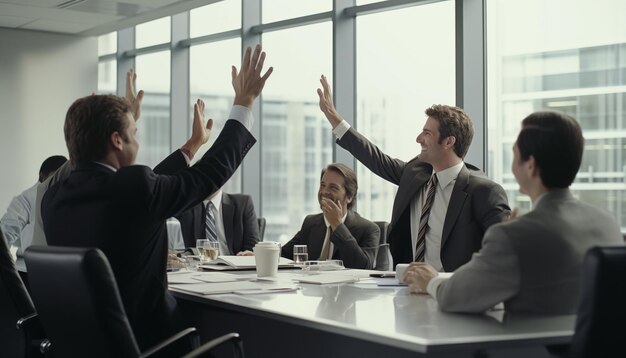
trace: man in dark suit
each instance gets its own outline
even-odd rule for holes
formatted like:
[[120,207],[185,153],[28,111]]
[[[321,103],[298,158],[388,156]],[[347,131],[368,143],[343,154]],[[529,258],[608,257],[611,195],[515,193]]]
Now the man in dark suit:
[[347,150],[363,164],[380,177],[399,186],[394,202],[388,237],[394,264],[422,261],[429,263],[439,271],[452,271],[470,260],[472,254],[480,249],[483,235],[487,228],[508,216],[510,212],[506,195],[502,187],[488,179],[484,173],[474,166],[463,162],[473,136],[473,128],[467,114],[460,108],[442,105],[434,105],[426,110],[428,118],[422,132],[415,140],[422,146],[422,153],[408,162],[389,157],[347,123],[334,108],[330,86],[323,75],[321,81],[324,90],[318,89],[320,107],[332,126],[339,145]]
[[342,259],[346,268],[373,269],[377,247],[380,241],[380,231],[377,225],[363,218],[351,209],[355,205],[358,186],[355,173],[346,165],[339,163],[333,163],[322,170],[318,199],[323,213],[312,215],[306,217],[299,232],[287,243],[282,247],[282,256],[293,259],[293,245],[307,245],[309,260]]
[[[128,101],[114,96],[95,95],[79,99],[68,110],[64,128],[70,159],[77,166],[67,179],[49,188],[42,201],[42,216],[45,234],[49,245],[98,247],[105,253],[112,267],[129,320],[141,348],[147,348],[169,335],[176,324],[175,300],[167,291],[166,263],[168,242],[165,227],[165,220],[196,204],[223,185],[234,172],[255,140],[249,130],[252,123],[250,109],[272,71],[271,68],[261,77],[265,55],[257,45],[253,55],[250,48],[246,49],[240,73],[234,66],[232,70],[232,81],[235,92],[234,105],[229,119],[213,145],[195,165],[178,170],[172,175],[158,175],[146,166],[133,165],[139,147],[135,137],[136,128]],[[199,131],[180,149],[189,156],[208,140],[212,123],[210,119],[205,127],[203,121],[204,103],[199,99],[194,108],[194,127],[205,128]]]
[[220,245],[220,255],[252,255],[252,249],[259,240],[259,227],[252,199],[249,195],[241,194],[229,194],[219,190],[201,203],[186,211],[176,217],[180,223],[184,242],[186,247],[196,247],[196,239],[209,239],[206,226],[207,208],[211,202],[217,230],[216,235]]

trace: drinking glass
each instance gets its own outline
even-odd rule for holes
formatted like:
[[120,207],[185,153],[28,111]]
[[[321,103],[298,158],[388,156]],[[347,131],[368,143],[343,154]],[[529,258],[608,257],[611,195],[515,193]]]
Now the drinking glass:
[[294,245],[293,250],[293,259],[295,264],[301,264],[308,260],[308,258],[307,245]]

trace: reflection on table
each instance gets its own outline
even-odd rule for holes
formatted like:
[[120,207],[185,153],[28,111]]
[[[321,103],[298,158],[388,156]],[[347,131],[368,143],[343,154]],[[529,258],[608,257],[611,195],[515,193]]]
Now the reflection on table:
[[[390,353],[387,357],[417,352],[438,355],[453,351],[469,352],[490,347],[520,347],[524,346],[568,343],[572,339],[575,315],[546,317],[528,316],[508,316],[502,311],[495,311],[480,315],[451,314],[439,311],[436,302],[430,296],[410,294],[406,287],[379,287],[370,279],[362,279],[358,284],[322,285],[302,284],[300,290],[293,292],[256,295],[240,295],[230,294],[203,296],[179,292],[173,292],[182,305],[192,302],[193,310],[207,310],[212,314],[194,314],[198,319],[194,324],[202,326],[217,315],[232,316],[232,329],[246,331],[244,324],[268,324],[272,336],[281,337],[281,346],[289,345],[282,338],[300,330],[314,341],[316,335],[324,335],[324,340],[337,339],[336,345],[331,344],[336,354],[339,345],[348,345],[352,353],[362,348],[364,356],[375,356],[377,348]],[[248,335],[271,334],[254,328]],[[288,348],[277,352],[273,351],[272,355],[281,356],[281,351],[287,356]],[[210,327],[214,334],[220,330]],[[324,353],[319,351],[306,356]],[[310,347],[311,352],[316,352],[314,347]],[[235,323],[239,319],[243,324]]]

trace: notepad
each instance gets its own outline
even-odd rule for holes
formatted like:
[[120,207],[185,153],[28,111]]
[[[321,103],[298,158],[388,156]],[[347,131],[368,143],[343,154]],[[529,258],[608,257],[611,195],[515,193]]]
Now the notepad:
[[170,288],[182,291],[204,295],[223,294],[233,293],[240,294],[250,294],[286,292],[297,290],[297,286],[288,284],[272,284],[249,281],[238,281],[236,282],[210,283],[182,284],[170,285]]
[[[224,271],[233,270],[248,270],[256,268],[255,256],[241,256],[231,255],[229,256],[220,256],[216,259],[198,266],[203,269]],[[294,267],[293,262],[294,261],[281,257],[279,259],[279,268],[290,268]]]
[[329,284],[348,283],[352,283],[357,282],[360,280],[354,276],[331,274],[318,274],[316,275],[303,275],[299,277],[295,280],[301,283],[318,284]]

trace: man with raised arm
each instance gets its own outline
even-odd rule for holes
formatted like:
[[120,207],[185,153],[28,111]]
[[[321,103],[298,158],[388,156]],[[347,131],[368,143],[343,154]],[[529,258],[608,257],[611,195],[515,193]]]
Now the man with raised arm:
[[571,314],[576,312],[583,259],[588,249],[594,246],[623,245],[622,235],[614,218],[606,212],[575,198],[569,189],[576,176],[582,161],[584,142],[580,125],[570,116],[554,112],[535,112],[522,121],[522,128],[513,147],[512,171],[520,187],[520,192],[529,196],[534,208],[528,213],[516,219],[490,227],[485,234],[482,249],[472,257],[471,261],[459,268],[450,279],[439,277],[437,272],[428,264],[416,262],[407,267],[404,279],[409,284],[412,292],[429,293],[437,300],[442,310],[452,312],[482,312],[503,301],[506,312],[515,312],[539,314]]
[[[250,47],[245,51],[240,73],[233,65],[232,82],[235,92],[234,104],[229,119],[213,145],[194,166],[181,168],[170,175],[157,175],[148,167],[133,164],[139,148],[135,138],[136,128],[130,103],[125,99],[108,95],[95,95],[77,99],[68,110],[64,128],[70,159],[76,167],[67,179],[49,188],[42,201],[42,216],[46,237],[49,245],[97,247],[105,253],[112,267],[129,320],[141,348],[145,349],[171,334],[177,321],[176,302],[167,290],[166,264],[168,243],[165,227],[165,220],[200,202],[211,193],[219,189],[231,176],[255,141],[250,131],[253,120],[250,109],[272,72],[272,68],[262,75],[265,54],[258,45],[252,54]],[[180,150],[190,155],[208,140],[212,124],[211,118],[204,126],[204,103],[199,99],[194,107],[194,127],[203,127]]]
[[426,109],[427,120],[416,141],[422,148],[420,154],[407,162],[389,156],[348,124],[335,109],[329,84],[326,77],[321,76],[322,89],[317,89],[320,108],[332,126],[337,143],[378,176],[398,186],[393,208],[388,237],[394,265],[416,261],[429,263],[438,271],[453,271],[470,260],[472,254],[480,249],[483,235],[486,229],[509,215],[510,211],[505,193],[502,187],[492,181],[478,168],[463,161],[473,138],[473,126],[468,116],[461,108],[444,105],[434,105]]

